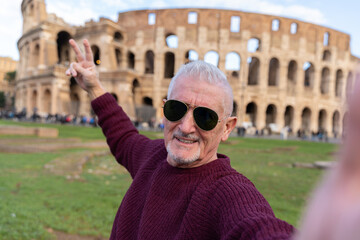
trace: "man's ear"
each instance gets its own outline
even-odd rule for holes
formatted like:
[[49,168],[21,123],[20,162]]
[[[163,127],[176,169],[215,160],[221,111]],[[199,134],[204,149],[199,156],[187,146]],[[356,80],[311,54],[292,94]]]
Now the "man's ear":
[[226,120],[225,129],[223,135],[221,139],[221,141],[226,141],[228,138],[231,132],[235,127],[237,122],[237,117],[230,117]]

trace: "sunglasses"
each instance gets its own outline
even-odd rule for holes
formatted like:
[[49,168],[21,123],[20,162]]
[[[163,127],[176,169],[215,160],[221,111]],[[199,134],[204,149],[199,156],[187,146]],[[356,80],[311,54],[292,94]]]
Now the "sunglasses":
[[[193,117],[197,126],[202,130],[209,131],[215,128],[218,122],[221,122],[218,117],[217,113],[209,108],[196,106],[193,110]],[[167,100],[163,107],[164,111],[164,115],[168,121],[175,122],[181,120],[185,116],[189,109],[189,105],[183,102],[176,100]]]

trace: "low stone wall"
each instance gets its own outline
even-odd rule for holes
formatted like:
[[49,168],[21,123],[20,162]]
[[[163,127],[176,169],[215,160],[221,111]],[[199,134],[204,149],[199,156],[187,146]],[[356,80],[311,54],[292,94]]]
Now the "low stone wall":
[[9,126],[0,126],[0,135],[34,135],[40,137],[53,138],[57,138],[59,133],[58,134],[58,129],[52,128],[32,127]]

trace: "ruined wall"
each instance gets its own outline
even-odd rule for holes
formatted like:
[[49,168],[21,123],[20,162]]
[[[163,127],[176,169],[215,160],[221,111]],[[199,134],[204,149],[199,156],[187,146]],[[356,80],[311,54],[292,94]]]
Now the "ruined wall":
[[[210,9],[164,9],[123,12],[119,14],[117,23],[103,17],[99,22],[90,21],[79,27],[70,26],[53,16],[36,29],[26,32],[19,41],[20,61],[21,73],[17,82],[19,108],[25,104],[30,107],[31,99],[36,98],[32,105],[38,105],[42,111],[49,110],[53,113],[61,111],[73,112],[75,114],[89,114],[90,110],[88,97],[61,72],[75,59],[65,42],[58,39],[66,40],[71,37],[80,43],[83,38],[89,39],[94,53],[94,60],[100,73],[100,77],[105,86],[125,109],[132,119],[139,118],[138,109],[150,105],[157,110],[156,118],[160,121],[162,99],[166,97],[167,89],[172,76],[186,62],[198,59],[212,62],[225,72],[234,90],[234,104],[237,110],[234,114],[238,116],[241,123],[255,126],[259,129],[272,125],[280,129],[289,125],[295,132],[299,129],[310,131],[326,130],[330,136],[334,132],[339,135],[342,130],[342,123],[346,110],[346,97],[359,73],[354,72],[353,68],[359,59],[351,55],[349,46],[350,35],[328,28],[296,20],[267,15],[226,10]],[[50,107],[40,106],[46,104],[40,99],[51,99]]]

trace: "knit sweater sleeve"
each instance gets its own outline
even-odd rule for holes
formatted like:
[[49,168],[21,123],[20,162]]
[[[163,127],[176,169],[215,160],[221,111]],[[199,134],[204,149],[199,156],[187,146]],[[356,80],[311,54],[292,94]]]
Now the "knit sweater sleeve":
[[276,218],[269,204],[261,194],[250,181],[243,177],[235,176],[231,175],[221,179],[217,182],[215,188],[217,190],[212,193],[211,209],[216,219],[219,219],[216,224],[217,232],[221,239],[226,240],[232,239],[255,240],[280,240],[291,239],[291,236],[294,230],[293,226],[281,220]]
[[98,123],[101,127],[111,151],[117,161],[127,169],[133,178],[134,178],[137,172],[143,163],[142,161],[147,153],[144,149],[152,149],[151,144],[155,142],[144,136],[139,134],[129,118],[110,93],[107,93],[90,102],[95,113],[98,117]]

